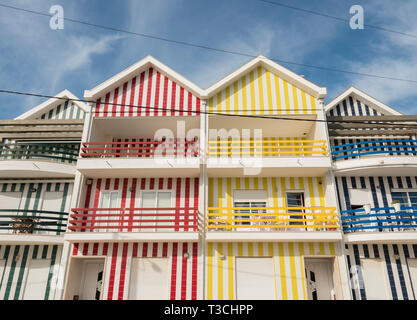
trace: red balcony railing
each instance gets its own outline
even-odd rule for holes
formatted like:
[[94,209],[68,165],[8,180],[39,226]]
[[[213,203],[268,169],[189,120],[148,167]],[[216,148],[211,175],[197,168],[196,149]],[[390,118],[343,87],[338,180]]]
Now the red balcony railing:
[[145,157],[149,158],[156,157],[168,157],[172,156],[179,157],[198,157],[198,148],[199,144],[198,141],[193,141],[167,140],[165,141],[126,141],[104,142],[86,142],[82,143],[81,153],[81,157]]
[[198,209],[194,208],[80,208],[72,209],[70,216],[69,225],[68,230],[79,232],[122,232],[157,231],[161,232],[194,231],[198,231]]

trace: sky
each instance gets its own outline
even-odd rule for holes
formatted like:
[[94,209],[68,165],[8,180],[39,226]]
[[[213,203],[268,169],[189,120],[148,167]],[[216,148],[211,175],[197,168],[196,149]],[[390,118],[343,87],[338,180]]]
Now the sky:
[[[2,4],[48,13],[52,5],[63,6],[65,18],[74,19],[121,29],[253,55],[261,54],[269,58],[298,63],[413,80],[417,81],[417,1],[360,0],[275,0],[289,5],[347,19],[352,17],[348,10],[357,3],[364,8],[364,23],[416,35],[412,37],[382,31],[364,26],[364,30],[350,28],[349,23],[269,4],[259,0],[120,0],[116,1],[84,0],[61,1],[57,0],[0,0]],[[28,92],[47,95],[55,95],[66,88],[82,99],[84,91],[92,88],[145,57],[151,55],[202,88],[207,88],[251,59],[247,57],[180,45],[97,28],[65,21],[63,30],[51,30],[49,22],[50,18],[0,7],[0,89]],[[316,84],[327,88],[326,104],[349,87],[354,86],[404,114],[417,114],[417,83],[380,79],[279,63]],[[46,100],[39,98],[0,93],[0,119],[12,119]]]

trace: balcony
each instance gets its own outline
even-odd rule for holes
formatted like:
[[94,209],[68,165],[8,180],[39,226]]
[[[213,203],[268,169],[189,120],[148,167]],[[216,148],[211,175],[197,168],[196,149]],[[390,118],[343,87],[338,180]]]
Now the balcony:
[[314,122],[315,116],[304,115],[305,121],[295,121],[287,117],[283,116],[273,120],[258,118],[231,119],[227,117],[221,117],[213,116],[209,117],[209,125],[207,147],[207,165],[208,175],[212,177],[232,176],[237,177],[244,175],[271,176],[290,176],[294,177],[309,176],[323,176],[331,167],[331,160],[329,155],[324,124]]
[[79,149],[79,143],[73,142],[18,142],[14,143],[6,143],[0,144],[0,171],[3,171],[1,176],[14,178],[21,177],[54,177],[73,176],[75,173],[75,164],[77,160]]
[[367,213],[364,208],[341,211],[342,225],[346,240],[349,242],[371,241],[388,243],[391,241],[417,241],[417,206],[401,206],[399,210],[393,207],[371,208]]
[[195,140],[190,141],[182,140],[175,140],[159,141],[148,139],[122,139],[126,141],[119,141],[105,142],[83,142],[81,150],[81,158],[77,165],[77,169],[85,174],[89,177],[96,178],[104,175],[112,177],[128,176],[132,174],[136,174],[145,177],[163,177],[168,175],[173,177],[180,176],[198,176],[200,163],[199,156],[199,142]]
[[379,140],[374,140],[356,141],[352,143],[337,145],[331,147],[333,159],[337,161],[334,162],[335,170],[339,171],[336,175],[341,174],[347,171],[356,171],[358,175],[366,173],[368,175],[385,175],[388,169],[391,175],[414,175],[417,168],[417,140],[411,139],[381,139]]
[[10,209],[0,209],[0,238],[2,242],[21,243],[33,242],[46,243],[60,243],[64,240],[59,235],[65,234],[68,217],[68,213],[64,212],[36,210]]
[[252,207],[248,209],[240,207],[223,208],[215,207],[209,207],[207,215],[207,238],[210,240],[234,240],[239,241],[243,240],[264,241],[268,240],[299,241],[317,240],[324,241],[334,241],[341,238],[337,214],[335,207]]
[[352,143],[339,145],[331,147],[332,151],[333,160],[346,159],[356,159],[367,158],[377,156],[413,156],[417,154],[417,140],[405,139],[390,139],[388,140],[380,140],[360,141]]
[[76,241],[82,239],[86,240],[105,241],[138,241],[143,240],[152,241],[179,241],[198,240],[199,222],[199,213],[197,208],[89,208],[72,209],[70,216],[68,229],[73,232],[66,234],[66,239]]
[[83,143],[81,157],[86,158],[137,158],[182,157],[198,157],[199,154],[198,149],[198,141],[181,141],[177,140],[169,141],[132,141],[122,141],[109,142],[97,142]]
[[221,176],[225,173],[229,176],[242,176],[244,168],[255,169],[261,169],[261,176],[279,175],[284,176],[315,176],[324,174],[330,168],[330,160],[328,157],[327,142],[323,140],[290,139],[270,138],[265,138],[261,140],[242,140],[238,141],[228,140],[212,140],[208,141],[208,160],[207,160],[210,176]]

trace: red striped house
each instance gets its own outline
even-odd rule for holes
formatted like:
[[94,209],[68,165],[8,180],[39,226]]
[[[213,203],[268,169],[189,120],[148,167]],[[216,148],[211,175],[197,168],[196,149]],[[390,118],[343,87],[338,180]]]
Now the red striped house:
[[[78,197],[73,203],[72,212],[69,217],[66,240],[70,241],[64,295],[64,299],[96,299],[113,300],[136,299],[203,299],[202,247],[200,241],[200,180],[198,150],[198,137],[178,136],[178,120],[184,123],[185,130],[193,129],[200,130],[201,89],[152,57],[147,57],[91,90],[85,92],[85,98],[91,101],[91,113],[87,115],[88,128],[84,132],[83,143],[78,164]],[[193,164],[171,165],[170,161],[180,158],[193,158]],[[161,129],[168,129],[174,132],[174,137],[157,138],[157,131]],[[164,167],[155,158],[167,155],[169,163]],[[158,148],[165,142],[165,148],[159,153]],[[159,117],[158,121],[149,121],[149,117]]]

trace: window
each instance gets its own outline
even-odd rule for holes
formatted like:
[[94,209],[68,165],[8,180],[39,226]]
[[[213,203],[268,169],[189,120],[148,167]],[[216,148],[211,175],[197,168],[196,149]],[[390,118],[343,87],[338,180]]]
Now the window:
[[[248,209],[251,208],[257,208],[261,207],[263,208],[267,206],[267,194],[265,190],[235,190],[233,196],[234,202],[233,206],[240,208],[248,208],[244,209],[235,210],[234,213],[238,213],[240,215],[234,215],[232,219],[237,220],[232,223],[235,225],[251,225],[251,217],[257,220],[261,219],[266,217],[263,215],[257,215],[259,214],[266,213],[266,209]],[[244,228],[239,228],[237,229],[241,230]]]
[[[143,191],[142,194],[142,208],[164,208],[167,210],[154,210],[156,211],[148,210],[144,210],[139,213],[146,214],[152,214],[152,216],[141,216],[146,220],[154,220],[154,222],[141,223],[142,226],[148,225],[157,226],[158,224],[163,225],[168,225],[172,224],[174,227],[175,223],[173,222],[166,222],[158,223],[158,220],[172,220],[175,216],[160,216],[155,214],[166,214],[173,213],[172,209],[171,198],[171,192],[167,191]],[[185,216],[180,216],[181,221]],[[149,232],[153,229],[148,229]]]
[[[287,207],[304,207],[304,194],[301,192],[286,192]],[[290,213],[304,213],[304,209],[288,209],[289,214]],[[290,215],[290,219],[303,219],[304,215]],[[290,221],[289,224],[292,225],[296,225],[305,224],[304,222],[294,221]]]
[[[416,207],[417,205],[417,192],[412,191],[414,192],[393,192],[391,193],[392,201],[398,201],[402,206],[409,207],[411,206]],[[397,218],[406,219],[416,219],[417,217],[417,209],[409,209],[405,211],[411,215],[402,215]],[[414,225],[417,223],[414,221],[402,221],[401,224],[406,225]]]
[[[115,227],[117,224],[117,222],[110,222],[100,223],[99,220],[103,220],[110,221],[112,220],[117,221],[119,217],[115,216],[101,216],[99,215],[110,214],[115,215],[119,213],[117,210],[111,210],[107,211],[98,211],[97,213],[98,219],[97,217],[98,223],[96,226],[105,227],[98,230],[100,232],[114,232],[118,230],[110,227]],[[119,191],[102,191],[100,204],[100,208],[118,208]]]

